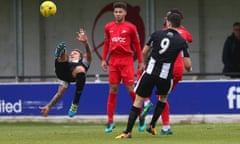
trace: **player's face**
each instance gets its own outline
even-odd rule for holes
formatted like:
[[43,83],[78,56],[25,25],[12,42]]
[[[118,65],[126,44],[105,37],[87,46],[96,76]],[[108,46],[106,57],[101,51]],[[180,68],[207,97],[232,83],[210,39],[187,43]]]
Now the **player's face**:
[[69,56],[69,60],[70,62],[77,61],[81,59],[81,56],[79,52],[74,50],[74,51],[71,52]]
[[240,38],[240,26],[234,26],[233,31],[235,35],[239,40]]
[[115,8],[113,13],[114,13],[115,20],[118,22],[121,22],[125,20],[125,17],[127,13],[126,10],[125,10],[122,8]]
[[171,28],[172,26],[171,22],[168,20],[166,20],[166,26],[167,28]]

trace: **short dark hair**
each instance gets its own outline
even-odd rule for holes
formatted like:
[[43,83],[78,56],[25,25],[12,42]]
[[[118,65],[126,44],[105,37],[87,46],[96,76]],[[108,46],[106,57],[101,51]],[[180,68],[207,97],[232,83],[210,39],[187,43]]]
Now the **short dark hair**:
[[[171,14],[175,13],[180,15],[182,21],[184,18],[182,13],[179,9],[175,8],[171,8],[166,14],[166,17],[165,18],[169,16]],[[164,25],[165,28],[166,26],[166,22],[165,20],[163,25]]]
[[177,8],[173,8],[168,11],[171,13],[175,13],[180,15],[181,19],[184,19],[182,12],[178,9]]
[[113,9],[117,8],[121,8],[125,10],[127,10],[127,4],[124,2],[118,1],[120,2],[114,2],[113,5]]
[[175,28],[180,26],[181,24],[181,16],[179,14],[175,13],[172,13],[167,16],[167,20],[171,22],[172,23],[172,27],[176,27]]
[[234,22],[233,25],[233,27],[238,26],[240,26],[240,22]]

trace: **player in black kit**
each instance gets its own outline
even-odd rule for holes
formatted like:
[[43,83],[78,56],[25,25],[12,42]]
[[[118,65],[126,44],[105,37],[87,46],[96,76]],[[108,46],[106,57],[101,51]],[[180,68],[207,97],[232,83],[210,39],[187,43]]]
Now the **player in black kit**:
[[78,40],[84,44],[86,52],[84,54],[78,49],[71,51],[69,56],[67,56],[65,47],[66,47],[65,43],[63,42],[59,43],[55,51],[55,72],[60,82],[58,90],[50,102],[46,105],[42,107],[40,107],[41,112],[44,116],[48,116],[48,112],[49,112],[52,106],[54,106],[63,95],[66,90],[67,89],[70,82],[76,82],[76,84],[75,95],[71,106],[68,113],[69,117],[73,117],[76,113],[78,108],[78,104],[85,84],[86,78],[86,73],[89,68],[92,58],[90,48],[89,48],[87,36],[84,30],[81,28],[79,32],[77,32],[77,40]]
[[[136,94],[136,98],[130,111],[126,130],[121,134],[114,138],[118,139],[125,138],[131,138],[131,132],[137,117],[139,113],[145,98],[151,96],[153,88],[156,86],[157,90],[156,89],[156,94],[160,96],[155,108],[153,116],[149,125],[146,131],[154,135],[156,135],[157,132],[155,128],[156,127],[156,123],[160,116],[165,106],[167,99],[167,97],[170,92],[172,88],[173,82],[173,66],[177,56],[178,56],[179,52],[183,53],[185,69],[189,72],[192,70],[190,55],[188,51],[188,46],[186,42],[176,30],[180,26],[181,22],[181,16],[175,13],[171,13],[167,18],[166,24],[168,29],[164,30],[160,30],[152,33],[143,50],[143,55],[144,61],[146,65],[146,70],[142,74],[140,79],[139,79],[135,88]],[[151,52],[149,56],[150,49]]]

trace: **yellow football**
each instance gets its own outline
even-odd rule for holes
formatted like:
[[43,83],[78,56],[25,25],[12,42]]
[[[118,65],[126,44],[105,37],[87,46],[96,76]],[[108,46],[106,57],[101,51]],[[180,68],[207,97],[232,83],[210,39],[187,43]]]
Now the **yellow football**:
[[54,2],[50,1],[45,1],[41,3],[40,7],[40,11],[41,15],[45,17],[54,16],[56,14],[57,10],[56,4]]

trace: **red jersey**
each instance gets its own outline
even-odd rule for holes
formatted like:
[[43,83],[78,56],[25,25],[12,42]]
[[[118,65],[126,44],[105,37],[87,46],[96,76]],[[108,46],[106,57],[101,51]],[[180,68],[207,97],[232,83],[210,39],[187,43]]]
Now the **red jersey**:
[[133,56],[133,53],[136,52],[138,61],[140,64],[142,61],[142,57],[140,41],[136,27],[132,24],[128,22],[126,22],[118,23],[114,21],[105,25],[105,37],[103,51],[102,56],[102,60],[106,60],[106,58],[108,54],[108,52],[111,57],[118,57]]
[[[189,43],[193,42],[192,41],[192,36],[188,30],[182,26],[178,28],[177,29],[177,30],[182,37]],[[177,58],[174,64],[175,66],[173,67],[184,67],[183,59],[182,58],[182,54],[180,53]]]
[[189,43],[193,42],[192,41],[192,36],[188,30],[182,26],[178,28],[177,29],[177,30],[182,37]]

